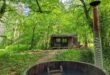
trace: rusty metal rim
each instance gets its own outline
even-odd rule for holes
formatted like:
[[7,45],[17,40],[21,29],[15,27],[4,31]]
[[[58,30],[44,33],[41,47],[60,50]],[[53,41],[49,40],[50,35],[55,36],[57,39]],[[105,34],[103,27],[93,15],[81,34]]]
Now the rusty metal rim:
[[100,68],[95,66],[95,65],[89,63],[83,62],[71,61],[48,61],[50,62],[45,61],[47,62],[37,63],[29,67],[27,67],[29,68],[25,70],[23,74],[23,75],[27,75],[27,71],[28,71],[33,67],[39,64],[47,63],[56,62],[74,62],[75,63],[88,65],[93,67],[101,71],[107,75],[108,75],[106,71],[106,70]]

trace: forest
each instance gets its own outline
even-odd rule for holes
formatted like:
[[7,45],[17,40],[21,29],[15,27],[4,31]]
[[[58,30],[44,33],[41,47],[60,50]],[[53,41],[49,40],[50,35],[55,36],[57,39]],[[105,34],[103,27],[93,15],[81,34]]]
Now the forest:
[[[24,71],[30,66],[36,63],[36,62],[47,61],[48,58],[50,62],[51,61],[76,61],[89,63],[94,64],[95,60],[95,51],[97,44],[95,44],[95,38],[94,34],[95,34],[93,27],[93,19],[94,21],[93,12],[93,7],[89,4],[93,1],[99,1],[99,0],[0,0],[0,75],[23,75]],[[110,0],[100,0],[100,4],[99,6],[98,4],[99,25],[99,42],[98,42],[100,50],[102,50],[102,54],[101,58],[103,66],[103,70],[109,75],[110,73],[110,44],[110,15]],[[50,40],[52,35],[76,35],[78,40],[78,44],[80,44],[80,46],[71,48],[63,49],[56,49],[52,49],[50,44],[51,42]]]

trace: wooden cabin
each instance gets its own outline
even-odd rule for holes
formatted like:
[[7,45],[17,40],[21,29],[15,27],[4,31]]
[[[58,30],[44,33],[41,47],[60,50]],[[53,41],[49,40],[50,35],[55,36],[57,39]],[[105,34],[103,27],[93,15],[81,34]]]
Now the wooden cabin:
[[76,35],[52,35],[50,41],[50,47],[53,49],[65,49],[69,48],[78,47],[80,44],[79,43]]

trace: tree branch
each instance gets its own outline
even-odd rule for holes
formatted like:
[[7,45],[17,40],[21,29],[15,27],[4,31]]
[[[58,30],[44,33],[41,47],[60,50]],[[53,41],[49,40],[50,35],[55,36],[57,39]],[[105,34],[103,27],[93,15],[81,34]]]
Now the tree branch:
[[39,10],[38,11],[42,13],[43,12],[41,7],[38,1],[39,0],[36,0],[36,2],[38,6]]
[[86,20],[92,30],[93,30],[93,24],[92,19],[91,19],[89,14],[90,8],[88,9],[84,0],[80,0],[83,5],[84,12],[86,17]]
[[4,14],[6,10],[6,0],[3,0],[3,4],[1,8],[0,9],[0,17],[1,19]]

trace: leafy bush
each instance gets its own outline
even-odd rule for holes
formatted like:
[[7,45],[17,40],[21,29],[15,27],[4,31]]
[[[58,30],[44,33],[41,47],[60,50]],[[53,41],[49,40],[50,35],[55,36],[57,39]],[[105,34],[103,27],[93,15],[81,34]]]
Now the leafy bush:
[[110,48],[110,47],[103,47],[103,52],[104,58],[110,59],[110,50],[109,52]]
[[5,49],[9,51],[19,51],[17,52],[21,51],[24,51],[29,49],[29,46],[27,45],[20,44],[18,45],[11,45],[6,47]]
[[83,62],[92,63],[94,62],[94,58],[92,50],[88,49],[76,49],[78,50],[73,49],[71,50],[66,50],[56,55],[56,56],[55,60],[59,60],[70,61],[79,61]]
[[3,75],[22,75],[23,73],[28,67],[36,62],[37,62],[38,59],[45,55],[44,53],[38,53],[34,54],[29,51],[23,51],[25,52],[20,52],[10,53],[6,53],[2,55],[0,55],[0,75],[2,74]]
[[86,49],[88,50],[83,50],[81,51],[81,55],[80,59],[82,62],[93,63],[94,63],[94,55],[91,49]]
[[110,75],[110,63],[109,59],[105,58],[104,59],[104,68],[107,72],[108,75]]
[[58,60],[71,61],[78,61],[80,57],[80,51],[74,50],[64,50],[66,51],[62,52],[56,56],[57,61]]

